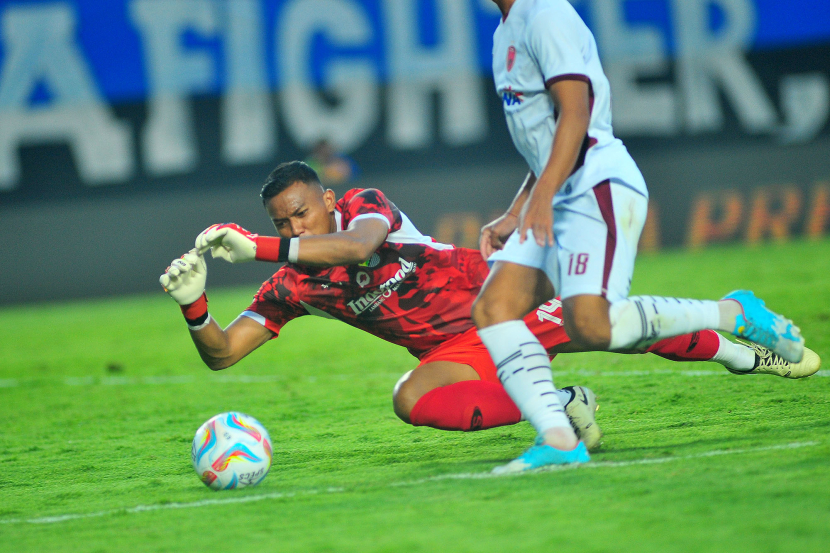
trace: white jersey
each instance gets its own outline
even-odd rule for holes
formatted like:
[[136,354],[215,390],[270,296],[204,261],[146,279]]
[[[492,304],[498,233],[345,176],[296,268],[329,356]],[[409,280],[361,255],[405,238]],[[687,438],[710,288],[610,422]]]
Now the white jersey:
[[514,143],[536,176],[540,176],[549,159],[557,126],[553,103],[548,90],[549,86],[557,81],[570,79],[583,80],[589,84],[591,104],[591,120],[575,172],[562,186],[554,199],[554,203],[582,194],[606,180],[622,183],[647,197],[647,189],[642,175],[622,142],[614,137],[611,121],[611,96],[609,82],[602,69],[593,35],[567,0],[517,0],[495,31],[493,54],[493,68],[496,90],[502,98],[507,124]]

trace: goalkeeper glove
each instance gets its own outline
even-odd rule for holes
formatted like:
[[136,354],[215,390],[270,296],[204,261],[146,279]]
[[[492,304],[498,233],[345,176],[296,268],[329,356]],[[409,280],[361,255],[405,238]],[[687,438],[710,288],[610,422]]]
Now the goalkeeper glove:
[[233,223],[211,225],[196,238],[195,247],[201,255],[209,249],[214,258],[221,258],[232,263],[248,262],[253,260],[277,262],[296,261],[296,256],[291,254],[289,250],[293,248],[296,252],[295,239],[283,239],[276,237],[259,236]]
[[205,291],[207,269],[204,257],[194,248],[178,259],[174,260],[164,273],[160,276],[159,281],[165,291],[180,305],[190,330],[198,330],[205,327],[210,322]]

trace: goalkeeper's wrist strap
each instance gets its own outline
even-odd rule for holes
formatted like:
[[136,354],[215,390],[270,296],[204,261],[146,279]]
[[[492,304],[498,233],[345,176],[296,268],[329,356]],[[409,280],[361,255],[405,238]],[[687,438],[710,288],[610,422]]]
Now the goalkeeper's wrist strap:
[[256,250],[255,259],[259,261],[280,262],[289,262],[296,263],[298,259],[299,242],[299,238],[284,239],[273,237],[266,237],[260,236],[256,238]]
[[180,307],[185,318],[188,328],[193,331],[200,330],[205,327],[210,323],[211,318],[208,311],[207,300],[206,294],[204,292],[196,301],[190,304],[181,306]]

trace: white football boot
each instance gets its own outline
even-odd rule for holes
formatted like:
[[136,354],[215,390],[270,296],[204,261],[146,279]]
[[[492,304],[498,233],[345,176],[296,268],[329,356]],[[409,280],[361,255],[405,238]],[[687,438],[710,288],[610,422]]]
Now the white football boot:
[[817,353],[805,347],[802,360],[796,364],[787,361],[777,354],[766,348],[757,344],[740,341],[744,345],[753,349],[756,355],[756,363],[754,368],[748,371],[743,371],[727,368],[731,373],[740,375],[753,374],[769,374],[792,379],[806,378],[813,375],[820,369],[821,359]]
[[565,407],[565,411],[577,436],[585,445],[589,451],[596,449],[600,444],[602,433],[595,419],[595,414],[598,408],[595,393],[585,386],[570,386],[562,389],[572,391],[573,397]]

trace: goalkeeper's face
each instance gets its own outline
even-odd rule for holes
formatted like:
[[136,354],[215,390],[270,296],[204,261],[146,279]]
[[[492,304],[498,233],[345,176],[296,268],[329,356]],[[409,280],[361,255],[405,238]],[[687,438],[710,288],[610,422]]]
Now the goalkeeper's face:
[[297,181],[269,201],[266,206],[266,210],[273,223],[278,234],[283,238],[328,234],[336,231],[334,214],[336,202],[335,194],[331,189],[326,190],[316,183],[308,184],[301,181]]

